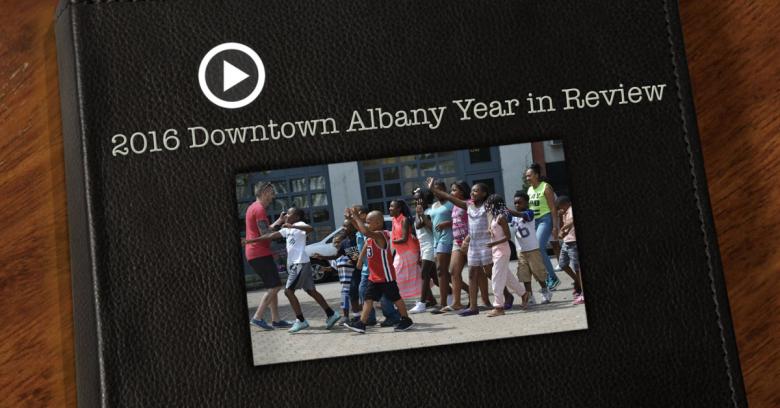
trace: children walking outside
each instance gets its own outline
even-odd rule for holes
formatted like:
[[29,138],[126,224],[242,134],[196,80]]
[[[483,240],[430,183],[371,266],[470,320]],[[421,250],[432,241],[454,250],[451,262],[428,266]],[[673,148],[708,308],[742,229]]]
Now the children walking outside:
[[413,322],[408,316],[405,304],[400,294],[396,279],[396,272],[393,265],[390,244],[391,235],[384,228],[384,222],[382,213],[378,211],[371,211],[366,218],[367,225],[357,218],[351,209],[346,209],[345,218],[351,221],[357,230],[366,237],[365,247],[363,251],[369,271],[369,275],[362,312],[360,320],[354,322],[350,321],[346,326],[351,330],[360,333],[365,333],[371,310],[373,310],[373,302],[385,297],[396,305],[401,316],[398,323],[395,327],[394,331],[405,331],[413,327]]
[[[368,285],[369,271],[365,255],[366,247],[365,245],[367,238],[360,230],[356,228],[356,239],[358,250],[360,252],[356,266],[356,269],[361,271],[359,286],[359,301],[363,304]],[[400,320],[400,315],[391,302],[385,296],[380,299],[382,311],[385,318],[381,325],[383,327],[395,326]],[[351,209],[352,219],[347,219],[347,221],[352,222],[354,227],[354,222],[365,223],[369,212],[368,208],[362,205],[354,205]],[[372,326],[377,323],[375,310],[371,307],[367,325]],[[352,317],[351,321],[356,321],[360,319],[360,315]]]
[[[469,285],[463,281],[462,274],[463,269],[467,262],[467,245],[464,244],[468,235],[468,215],[466,209],[453,205],[451,211],[451,226],[453,237],[453,243],[450,261],[450,274],[452,285],[452,293],[453,299],[451,305],[442,310],[447,311],[457,311],[463,308],[461,301],[461,290],[469,293]],[[462,200],[466,200],[470,192],[469,184],[462,180],[459,180],[451,184],[450,190],[450,194],[455,197]]]
[[285,222],[279,231],[268,233],[260,237],[259,240],[270,240],[285,238],[286,242],[288,278],[285,288],[285,293],[295,314],[297,319],[289,330],[290,333],[296,333],[309,327],[309,323],[303,315],[300,304],[295,294],[296,289],[302,289],[318,303],[326,313],[326,329],[332,328],[340,318],[339,313],[331,309],[323,297],[315,288],[311,266],[310,259],[305,250],[307,233],[313,232],[313,228],[303,221],[305,213],[302,209],[293,207],[288,210],[285,218]]
[[533,276],[541,286],[542,304],[549,303],[552,299],[553,293],[547,286],[547,274],[539,248],[539,242],[536,235],[536,225],[534,221],[534,212],[528,208],[529,195],[524,192],[518,190],[514,196],[515,211],[509,210],[513,217],[509,224],[516,229],[514,238],[517,255],[517,278],[523,283],[528,294],[528,305],[536,304],[535,298],[533,294],[531,281]]
[[392,247],[395,251],[393,263],[397,277],[397,283],[402,299],[413,299],[420,296],[421,286],[420,251],[418,240],[413,231],[413,221],[409,207],[404,200],[392,200],[389,206],[389,211],[392,218]]
[[491,249],[493,262],[492,275],[492,287],[494,295],[493,310],[488,313],[488,317],[494,317],[504,315],[504,309],[506,302],[504,291],[507,287],[522,298],[522,307],[526,308],[527,296],[527,291],[514,274],[510,274],[509,265],[511,250],[509,245],[510,233],[507,218],[508,210],[502,196],[494,194],[487,198],[484,206],[488,213],[490,228],[490,242],[485,245]]
[[[436,264],[434,256],[434,238],[429,206],[432,199],[432,195],[429,190],[425,190],[417,189],[414,194],[416,215],[414,223],[416,235],[419,242],[421,265],[421,292],[420,301],[408,312],[412,314],[424,312],[428,307],[437,305],[431,289],[431,282],[439,286],[439,280],[436,275]],[[442,291],[444,300],[447,296],[446,291],[447,287],[445,285]]]
[[[453,245],[452,216],[452,210],[454,206],[451,202],[445,199],[439,198],[431,207],[430,214],[434,239],[434,249],[438,266],[437,275],[438,275],[440,299],[440,308],[432,312],[438,314],[453,310],[449,305],[450,264]],[[445,186],[442,181],[436,181],[434,188],[444,190]]]
[[560,219],[560,223],[561,227],[559,237],[563,242],[559,258],[559,265],[574,281],[574,299],[573,304],[582,304],[585,302],[584,298],[576,239],[573,217],[573,211],[569,197],[565,196],[559,196],[556,201],[556,205]]
[[[472,316],[478,314],[477,297],[479,291],[487,298],[488,293],[487,284],[487,277],[490,276],[493,263],[491,250],[487,245],[490,239],[489,227],[487,217],[487,213],[484,204],[488,194],[487,186],[481,183],[476,184],[471,188],[470,200],[466,201],[458,198],[440,189],[435,187],[435,180],[431,176],[427,180],[427,184],[436,197],[446,199],[461,208],[466,209],[469,219],[469,235],[464,242],[465,246],[468,242],[469,288],[469,308],[459,312],[460,316]],[[490,306],[489,297],[486,303]]]
[[345,220],[340,233],[334,237],[333,244],[336,248],[337,252],[334,256],[328,257],[313,253],[312,258],[327,260],[333,260],[334,266],[338,273],[341,289],[340,293],[342,316],[340,324],[346,323],[349,319],[349,314],[350,310],[358,314],[360,310],[357,285],[353,285],[353,281],[359,282],[360,278],[359,274],[355,272],[355,268],[359,254],[356,241],[355,230],[351,223]]

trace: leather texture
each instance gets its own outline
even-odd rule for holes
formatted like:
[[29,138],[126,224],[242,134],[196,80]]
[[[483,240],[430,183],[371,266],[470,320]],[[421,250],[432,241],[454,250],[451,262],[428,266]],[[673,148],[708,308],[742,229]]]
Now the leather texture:
[[[58,12],[57,30],[65,132],[80,404],[114,406],[520,406],[746,406],[706,190],[675,2],[606,1],[412,0],[396,1],[232,0],[196,1],[70,2]],[[563,139],[571,188],[577,208],[577,233],[588,296],[588,330],[574,332],[258,367],[252,365],[234,186],[236,173],[549,139]],[[319,118],[333,115],[342,127],[341,134],[120,157],[111,156],[112,134],[180,129],[197,126],[213,129]],[[524,99],[529,92],[556,97],[557,112],[480,121],[459,122],[452,108],[438,131],[423,127],[344,133],[353,110],[380,107],[390,110],[449,105],[453,99]],[[200,60],[214,45],[230,41],[245,43],[261,54],[267,71],[266,87],[255,103],[237,111],[219,108],[203,98],[196,78]],[[666,83],[663,102],[562,111],[560,89],[594,90]]]

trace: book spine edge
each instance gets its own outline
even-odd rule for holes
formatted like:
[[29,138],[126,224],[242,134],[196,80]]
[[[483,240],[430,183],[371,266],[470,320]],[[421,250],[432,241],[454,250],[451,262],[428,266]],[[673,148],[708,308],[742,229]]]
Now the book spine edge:
[[100,307],[94,246],[89,188],[88,160],[86,152],[82,111],[83,107],[80,89],[82,84],[78,64],[78,33],[75,21],[75,6],[64,0],[56,12],[55,30],[61,105],[63,147],[65,168],[69,235],[70,264],[72,277],[74,340],[76,367],[75,371],[78,405],[82,407],[106,406],[106,396],[102,346],[98,308]]
[[673,39],[672,49],[679,92],[680,108],[684,127],[686,131],[686,137],[692,158],[691,169],[694,178],[695,194],[699,207],[710,272],[711,288],[718,317],[718,324],[721,336],[727,375],[732,394],[732,405],[739,407],[748,407],[733,326],[723,272],[718,243],[706,179],[702,151],[693,99],[693,95],[685,50],[678,0],[665,0],[669,22],[670,35]]

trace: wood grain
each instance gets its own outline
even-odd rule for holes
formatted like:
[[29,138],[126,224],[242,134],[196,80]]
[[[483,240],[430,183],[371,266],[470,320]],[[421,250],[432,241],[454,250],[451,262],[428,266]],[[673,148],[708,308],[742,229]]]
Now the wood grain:
[[780,252],[773,246],[780,238],[780,151],[780,35],[777,22],[780,17],[780,1],[762,1],[708,2],[684,1],[681,5],[681,16],[694,92],[706,171],[729,297],[749,403],[755,407],[779,407],[780,403],[780,316],[776,311],[780,308],[779,292]]
[[[749,402],[754,407],[780,407],[780,298],[780,252],[774,248],[780,240],[780,182],[780,46],[780,1],[722,1],[712,2],[682,1],[681,12],[711,197]],[[73,338],[63,162],[56,61],[52,22],[56,0],[34,1],[0,0],[0,195],[3,205],[0,214],[0,337],[0,406],[74,406],[76,401],[74,378]]]

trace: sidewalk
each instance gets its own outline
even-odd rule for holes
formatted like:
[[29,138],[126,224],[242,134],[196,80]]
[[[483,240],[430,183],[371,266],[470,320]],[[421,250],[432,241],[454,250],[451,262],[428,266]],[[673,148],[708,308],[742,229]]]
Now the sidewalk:
[[[394,332],[392,328],[369,327],[366,334],[354,333],[343,327],[337,326],[330,330],[325,329],[325,312],[303,291],[297,291],[296,295],[301,303],[304,315],[312,327],[293,335],[284,330],[264,331],[252,326],[250,328],[255,365],[261,365],[378,352],[442,345],[583,329],[587,328],[585,305],[572,305],[572,280],[563,272],[557,272],[561,284],[557,289],[550,304],[531,307],[525,311],[516,306],[502,317],[486,318],[487,311],[481,311],[479,315],[470,317],[461,317],[454,313],[439,315],[424,313],[410,315],[416,325],[408,332]],[[340,285],[337,281],[317,285],[317,290],[322,294],[334,310],[339,310]],[[247,293],[248,311],[247,323],[265,293],[261,290]],[[295,319],[286,297],[281,291],[279,297],[280,313],[283,319],[291,320]],[[533,289],[537,302],[541,301],[540,287],[534,281]],[[516,266],[514,260],[509,266],[514,273]],[[468,271],[464,270],[463,276],[467,279]],[[378,309],[378,321],[383,319]],[[410,309],[414,302],[406,302]],[[270,310],[265,317],[270,321]],[[438,289],[434,287],[434,293],[438,296]],[[468,298],[464,291],[463,296],[464,301]]]

